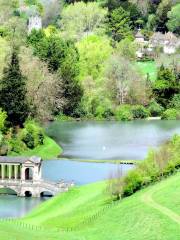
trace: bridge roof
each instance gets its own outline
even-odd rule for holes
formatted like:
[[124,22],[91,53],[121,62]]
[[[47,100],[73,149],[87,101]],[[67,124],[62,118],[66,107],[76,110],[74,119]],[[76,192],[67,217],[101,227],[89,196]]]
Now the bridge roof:
[[34,157],[36,156],[30,157],[14,157],[4,156],[0,156],[0,163],[20,163],[22,164],[28,161],[29,161],[33,163],[37,164],[41,162],[41,158],[39,157]]

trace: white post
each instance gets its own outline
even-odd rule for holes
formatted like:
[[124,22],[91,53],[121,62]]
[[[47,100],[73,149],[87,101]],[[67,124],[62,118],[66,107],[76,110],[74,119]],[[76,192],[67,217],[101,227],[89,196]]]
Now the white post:
[[11,165],[8,165],[8,176],[10,180],[11,178]]
[[2,179],[4,179],[4,169],[5,165],[4,164],[0,165],[2,166],[1,175],[2,173]]
[[14,165],[14,172],[15,180],[17,180],[17,166],[19,165]]

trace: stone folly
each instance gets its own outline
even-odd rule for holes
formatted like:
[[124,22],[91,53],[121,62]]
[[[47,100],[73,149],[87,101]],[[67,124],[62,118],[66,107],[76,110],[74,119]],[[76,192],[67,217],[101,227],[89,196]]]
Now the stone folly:
[[7,157],[2,156],[0,159],[0,188],[10,189],[14,191],[18,196],[28,196],[39,197],[47,194],[52,196],[58,194],[56,193],[68,191],[69,187],[73,186],[73,183],[66,183],[63,181],[57,183],[46,181],[42,179],[42,159],[38,157]]

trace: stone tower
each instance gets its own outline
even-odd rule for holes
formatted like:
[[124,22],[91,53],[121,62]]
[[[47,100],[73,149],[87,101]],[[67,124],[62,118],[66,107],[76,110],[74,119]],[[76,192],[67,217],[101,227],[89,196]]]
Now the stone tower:
[[37,16],[32,16],[29,18],[28,25],[28,33],[30,34],[33,29],[39,30],[42,29],[42,20],[40,16],[36,15]]

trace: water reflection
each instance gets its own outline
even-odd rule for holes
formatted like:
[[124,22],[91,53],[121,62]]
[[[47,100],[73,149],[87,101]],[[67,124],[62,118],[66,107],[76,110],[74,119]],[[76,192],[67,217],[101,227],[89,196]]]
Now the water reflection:
[[35,207],[39,205],[42,202],[46,200],[46,198],[28,198],[18,197],[15,195],[2,195],[1,193],[0,198],[0,218],[9,217],[13,218],[17,217],[21,217],[23,216]]
[[172,135],[176,133],[180,133],[180,121],[158,121],[136,120],[138,121],[126,122],[55,122],[50,124],[47,129],[47,133],[55,139],[62,146],[64,150],[63,157],[71,158],[90,159],[144,159],[147,153],[149,148],[155,148],[163,142],[169,139]]

